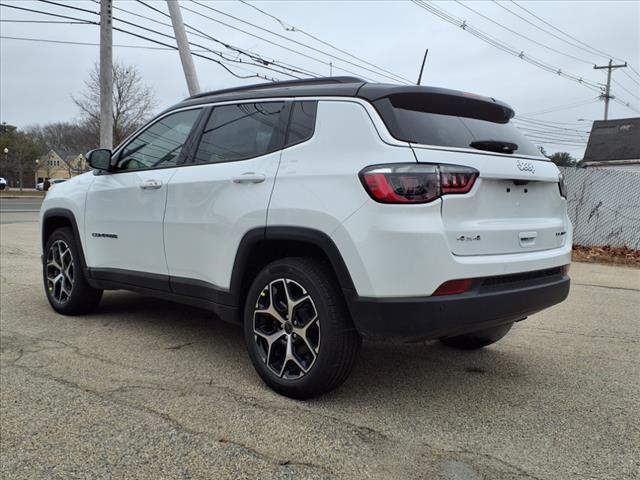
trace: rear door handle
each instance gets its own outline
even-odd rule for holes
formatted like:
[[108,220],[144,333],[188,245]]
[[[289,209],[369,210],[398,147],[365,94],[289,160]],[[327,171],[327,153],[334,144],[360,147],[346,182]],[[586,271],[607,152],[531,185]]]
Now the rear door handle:
[[144,190],[156,190],[161,188],[162,186],[162,181],[153,179],[149,179],[140,184],[140,188]]
[[252,183],[255,184],[264,182],[267,177],[263,174],[257,174],[253,172],[248,172],[238,176],[232,177],[232,182],[238,184],[248,184]]

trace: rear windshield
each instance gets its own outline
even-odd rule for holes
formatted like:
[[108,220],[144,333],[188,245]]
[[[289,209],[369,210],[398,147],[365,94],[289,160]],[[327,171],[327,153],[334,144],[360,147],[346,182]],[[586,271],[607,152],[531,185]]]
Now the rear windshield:
[[420,144],[461,148],[471,148],[471,142],[490,141],[507,142],[516,144],[518,148],[512,153],[535,156],[541,156],[540,151],[511,123],[498,123],[480,119],[434,113],[395,107],[385,101],[385,104],[378,104],[379,110],[392,135],[399,140]]

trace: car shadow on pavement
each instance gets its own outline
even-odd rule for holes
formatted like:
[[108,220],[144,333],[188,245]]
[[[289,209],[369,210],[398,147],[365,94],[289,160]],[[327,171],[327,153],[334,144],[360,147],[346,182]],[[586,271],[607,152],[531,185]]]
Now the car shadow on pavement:
[[[503,390],[512,391],[520,386],[531,386],[534,367],[526,354],[508,343],[508,336],[503,342],[477,351],[460,351],[445,346],[436,341],[424,343],[364,342],[358,361],[350,377],[342,387],[310,402],[319,404],[334,403],[371,406],[371,399],[383,398],[387,402],[403,403],[404,398],[421,398],[420,404],[431,402],[448,402],[453,397],[463,402],[486,400],[490,402],[493,395],[504,398]],[[206,368],[206,361],[216,362],[219,368],[226,360],[236,376],[238,366],[244,364],[240,371],[247,376],[237,385],[261,383],[257,375],[253,373],[246,351],[241,326],[222,322],[210,312],[161,299],[125,292],[107,292],[96,314],[89,317],[113,329],[133,329],[140,335],[154,338],[160,348],[169,352],[182,352],[188,348],[200,361],[197,366]],[[518,334],[517,324],[509,335]]]

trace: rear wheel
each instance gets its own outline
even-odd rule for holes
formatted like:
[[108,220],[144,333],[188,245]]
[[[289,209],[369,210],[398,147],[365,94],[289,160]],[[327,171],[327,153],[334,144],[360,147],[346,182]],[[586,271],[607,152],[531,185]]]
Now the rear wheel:
[[448,346],[460,349],[469,350],[478,349],[487,346],[496,342],[503,338],[510,330],[513,326],[513,322],[510,323],[487,329],[477,331],[457,336],[440,338],[441,342]]
[[55,230],[47,240],[44,251],[43,272],[43,279],[45,291],[49,302],[53,309],[62,314],[69,315],[76,315],[88,313],[94,310],[100,302],[103,291],[91,287],[87,282],[79,261],[79,250],[71,228],[63,227]]
[[264,382],[278,393],[294,398],[309,398],[326,392],[335,388],[345,381],[354,366],[361,344],[361,340],[352,323],[341,291],[337,285],[334,274],[325,263],[315,259],[299,258],[286,258],[272,263],[262,270],[249,289],[244,312],[245,339],[252,363]]

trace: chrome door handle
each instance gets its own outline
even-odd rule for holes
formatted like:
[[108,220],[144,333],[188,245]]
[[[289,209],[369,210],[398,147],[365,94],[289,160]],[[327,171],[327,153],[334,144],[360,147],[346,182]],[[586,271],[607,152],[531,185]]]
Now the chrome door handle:
[[257,174],[253,172],[248,172],[239,176],[233,177],[231,182],[238,184],[247,184],[251,183],[255,184],[264,182],[267,177],[263,174]]
[[140,185],[140,188],[144,190],[156,190],[161,188],[163,183],[159,180],[155,180],[151,179],[147,180]]

